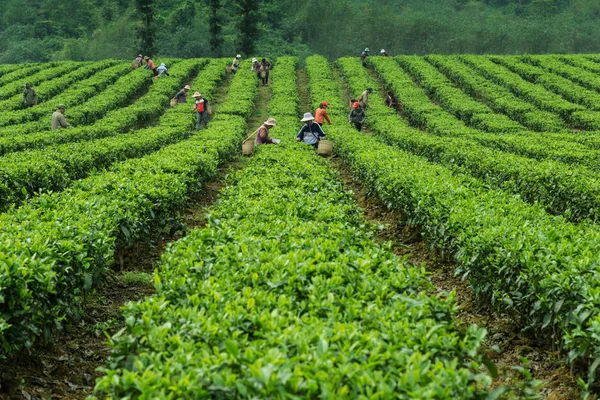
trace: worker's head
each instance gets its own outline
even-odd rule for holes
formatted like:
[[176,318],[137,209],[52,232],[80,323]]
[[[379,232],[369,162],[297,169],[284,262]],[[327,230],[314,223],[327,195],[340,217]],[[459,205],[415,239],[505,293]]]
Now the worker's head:
[[302,118],[301,122],[305,122],[309,127],[311,125],[314,119],[314,118],[311,113],[305,113],[303,119]]
[[65,112],[66,108],[64,104],[60,104],[58,107],[58,111],[62,113],[63,115]]
[[381,49],[380,53],[382,54],[386,53],[385,49]]
[[365,50],[363,51],[368,52],[370,51],[368,47],[366,48],[365,49]]
[[252,61],[254,63],[258,62],[259,61],[255,58],[253,58]]
[[199,92],[195,92],[193,95],[194,98],[198,99],[202,98],[202,96]]
[[143,58],[142,54],[138,54],[139,59],[140,58]]
[[354,102],[352,106],[353,109],[356,109],[360,108],[360,103],[358,102]]
[[185,85],[183,89],[186,93],[192,88],[188,85]]
[[237,54],[236,57],[236,59],[240,59],[243,57],[239,54]]
[[367,90],[370,94],[371,93],[373,92],[373,88],[369,87],[368,86]]
[[320,108],[327,108],[329,106],[328,102],[325,101],[320,103]]
[[273,118],[268,118],[267,121],[265,121],[264,125],[269,129],[275,126],[276,126],[276,120]]
[[160,66],[161,67],[162,67],[166,68],[166,64],[165,63],[161,63]]
[[264,57],[262,60],[263,63],[267,61],[266,60]]
[[32,88],[31,87],[30,83],[26,83],[25,86],[26,89]]
[[144,56],[143,59],[145,62],[146,60],[146,64],[149,60],[149,57],[148,56]]

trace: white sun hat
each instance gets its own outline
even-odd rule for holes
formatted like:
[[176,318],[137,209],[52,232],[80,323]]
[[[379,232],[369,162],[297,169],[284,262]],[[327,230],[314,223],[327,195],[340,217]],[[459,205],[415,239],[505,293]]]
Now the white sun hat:
[[369,48],[364,48],[366,49],[363,51],[368,52],[370,51]]
[[241,56],[242,55],[238,54],[237,53],[236,58],[241,58]]
[[305,113],[304,116],[304,118],[300,121],[303,122],[314,120],[314,118],[310,112],[309,113]]
[[381,49],[380,53],[385,53],[385,49]]
[[252,62],[257,62],[258,61],[255,57],[254,59],[253,57]]

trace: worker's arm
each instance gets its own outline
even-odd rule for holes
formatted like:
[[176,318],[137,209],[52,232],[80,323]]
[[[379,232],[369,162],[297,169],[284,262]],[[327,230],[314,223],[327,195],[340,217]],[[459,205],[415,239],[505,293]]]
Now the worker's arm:
[[296,141],[302,141],[304,138],[304,126],[303,129],[302,127],[296,137]]
[[325,113],[324,116],[327,121],[330,125],[332,124],[330,119],[327,113]]

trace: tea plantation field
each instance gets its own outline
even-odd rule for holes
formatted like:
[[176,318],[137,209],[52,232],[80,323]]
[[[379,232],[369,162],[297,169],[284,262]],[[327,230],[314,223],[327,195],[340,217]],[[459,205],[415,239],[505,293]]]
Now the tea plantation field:
[[[90,293],[106,283],[107,272],[119,269],[125,252],[180,222],[182,212],[228,162],[239,157],[242,140],[259,127],[250,121],[260,104],[278,122],[269,135],[282,141],[279,145],[260,146],[241,168],[227,175],[217,201],[210,207],[206,223],[166,247],[154,273],[155,295],[123,307],[124,328],[110,334],[111,357],[98,365],[103,368],[93,393],[99,398],[332,398],[472,399],[537,398],[524,388],[492,384],[497,370],[486,356],[486,329],[459,321],[453,293],[438,294],[425,270],[396,255],[389,243],[382,243],[339,177],[336,165],[295,140],[301,114],[314,111],[325,100],[332,123],[323,127],[337,155],[369,194],[403,217],[396,222],[418,230],[431,250],[450,259],[479,302],[557,349],[566,364],[577,365],[583,388],[592,392],[600,355],[600,55],[368,57],[364,67],[358,57],[329,61],[315,54],[302,62],[292,56],[275,59],[267,98],[247,59],[235,75],[226,74],[230,59],[168,59],[170,76],[152,81],[150,72],[115,60],[0,66],[0,358],[9,359],[59,339],[63,324],[78,317]],[[348,121],[349,101],[371,86],[365,131],[359,133]],[[214,109],[208,128],[196,132],[192,93],[200,91]],[[50,117],[59,104],[65,104],[68,129],[50,130]],[[40,102],[24,110],[20,94],[26,81],[35,87]],[[169,101],[186,83],[193,87],[185,104],[169,107]],[[386,93],[397,97],[397,108],[385,106]]]

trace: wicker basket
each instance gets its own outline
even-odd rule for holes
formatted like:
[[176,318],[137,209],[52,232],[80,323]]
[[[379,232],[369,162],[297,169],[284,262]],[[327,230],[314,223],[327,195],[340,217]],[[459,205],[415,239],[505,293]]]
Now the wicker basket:
[[330,141],[325,139],[321,139],[318,144],[317,153],[318,154],[327,157],[332,155],[333,151],[333,142]]

